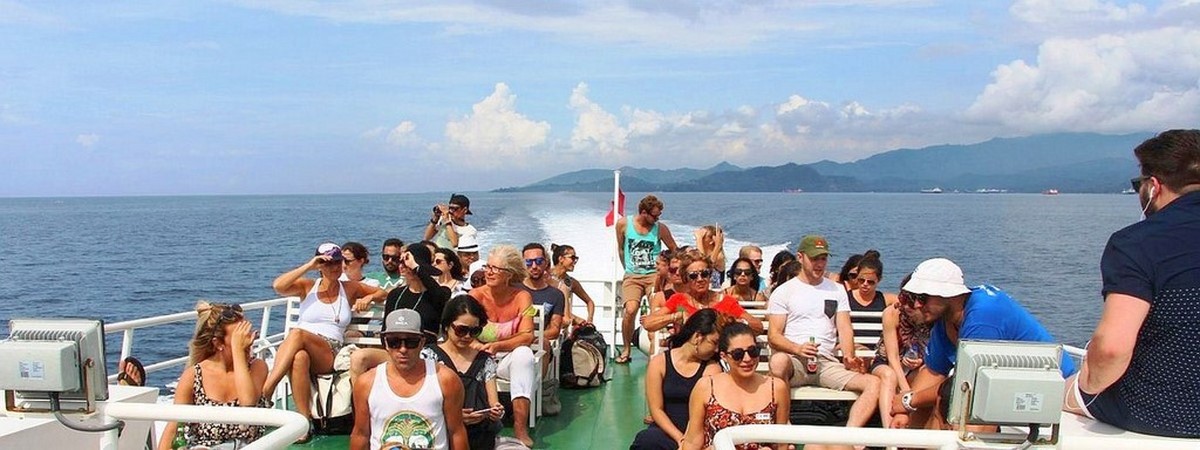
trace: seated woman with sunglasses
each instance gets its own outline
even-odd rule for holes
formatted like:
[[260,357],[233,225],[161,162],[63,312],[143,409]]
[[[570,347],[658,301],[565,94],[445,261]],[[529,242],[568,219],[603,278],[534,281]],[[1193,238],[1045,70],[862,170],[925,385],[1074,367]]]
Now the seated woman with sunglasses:
[[477,350],[480,345],[476,338],[482,331],[487,319],[485,309],[475,299],[467,295],[459,295],[450,300],[446,305],[441,322],[445,340],[438,345],[430,347],[433,351],[437,361],[452,369],[458,374],[464,388],[463,417],[471,450],[492,450],[496,445],[496,439],[500,430],[504,409],[499,400],[496,382],[497,362],[490,354]]
[[500,357],[497,374],[510,382],[513,410],[514,436],[527,446],[532,446],[534,440],[529,436],[528,419],[537,371],[533,350],[529,347],[534,338],[533,334],[534,328],[533,317],[536,313],[530,293],[520,286],[528,272],[521,254],[515,247],[508,245],[498,245],[491,250],[484,268],[486,283],[471,290],[469,294],[483,305],[487,315],[487,322],[478,338],[481,343],[477,349]]
[[[720,430],[729,427],[748,424],[789,424],[790,394],[787,382],[768,375],[756,373],[761,349],[756,343],[754,332],[743,323],[731,323],[722,330],[718,346],[722,358],[729,367],[729,372],[710,376],[696,384],[689,398],[688,425],[679,449],[686,450],[711,449],[714,435]],[[754,450],[772,447],[766,444],[748,443],[735,446],[740,450]],[[780,450],[788,448],[787,443],[773,446]]]
[[439,285],[448,289],[452,297],[457,295],[464,294],[469,290],[465,283],[466,271],[456,252],[452,250],[439,247],[434,251],[432,265],[442,272],[437,279]]
[[[267,366],[264,362],[251,356],[250,351],[255,335],[240,306],[200,301],[196,306],[198,318],[194,334],[189,346],[189,363],[180,376],[174,398],[175,404],[208,406],[249,407],[262,407],[265,402],[261,388],[267,375]],[[192,423],[183,428],[187,448],[226,449],[237,449],[261,436],[264,427],[206,423]],[[158,446],[162,450],[172,450],[178,427],[175,422],[166,425]]]
[[[574,270],[579,259],[574,248],[569,245],[563,245],[551,244],[551,253],[554,264],[550,274],[558,281],[557,287],[563,292],[566,301],[564,322],[570,325],[586,323],[590,323],[594,320],[595,304],[591,297],[583,288],[581,283],[569,274]],[[584,302],[587,312],[586,320],[573,314],[573,299],[576,295]]]
[[644,328],[649,331],[657,331],[673,323],[677,330],[689,316],[702,309],[710,308],[744,322],[756,333],[762,333],[764,329],[761,320],[751,315],[741,306],[735,297],[710,290],[710,281],[715,272],[709,268],[709,261],[697,251],[689,251],[678,256],[680,267],[684,272],[682,285],[676,286],[677,292],[667,300],[665,304],[644,321]]
[[[302,297],[297,320],[278,349],[274,364],[262,388],[262,392],[269,396],[285,376],[289,376],[297,412],[311,419],[311,376],[332,372],[334,358],[343,345],[346,329],[350,322],[352,309],[364,310],[384,298],[384,290],[355,281],[337,281],[342,274],[344,254],[341,248],[331,242],[319,245],[314,257],[304,264],[277,277],[272,284],[279,295]],[[315,269],[319,271],[321,277],[316,280],[304,278],[305,273]]]
[[765,309],[767,298],[759,289],[762,284],[760,276],[754,266],[753,262],[747,258],[738,258],[733,263],[728,275],[732,283],[725,291],[726,295],[735,297],[740,302],[756,302],[762,304],[761,308]]
[[[914,305],[913,294],[903,291],[903,286],[910,280],[911,274],[901,282],[901,289],[898,300],[884,310],[882,335],[876,349],[876,353],[869,372],[881,379],[880,409],[884,411],[891,411],[893,399],[896,392],[908,392],[912,390],[910,383],[920,367],[924,365],[923,361],[930,335],[931,324],[924,322],[923,315]],[[905,428],[911,418],[906,414],[895,415],[885,414],[881,416],[885,428]]]
[[678,450],[689,420],[688,403],[693,388],[702,377],[721,373],[720,365],[712,360],[716,352],[720,332],[718,314],[712,310],[701,310],[689,318],[680,331],[670,339],[670,350],[653,356],[646,367],[645,391],[653,422],[644,430],[638,433],[629,450]]

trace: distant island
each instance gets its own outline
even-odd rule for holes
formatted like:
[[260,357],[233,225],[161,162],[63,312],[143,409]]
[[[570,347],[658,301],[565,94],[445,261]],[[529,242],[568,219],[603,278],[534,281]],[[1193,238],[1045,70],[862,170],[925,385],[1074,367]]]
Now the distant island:
[[[1059,133],[1016,138],[998,138],[970,145],[941,145],[915,149],[896,149],[849,163],[825,161],[802,165],[793,163],[770,167],[766,166],[744,168],[724,162],[707,169],[679,169],[669,170],[622,167],[622,189],[628,192],[915,192],[937,188],[944,192],[996,192],[1037,193],[1052,190],[1064,193],[1118,193],[1128,186],[1128,179],[1139,172],[1131,149],[1154,134],[1105,135],[1088,133]],[[586,169],[562,174],[524,186],[498,189],[493,192],[606,192],[612,189],[612,169]]]

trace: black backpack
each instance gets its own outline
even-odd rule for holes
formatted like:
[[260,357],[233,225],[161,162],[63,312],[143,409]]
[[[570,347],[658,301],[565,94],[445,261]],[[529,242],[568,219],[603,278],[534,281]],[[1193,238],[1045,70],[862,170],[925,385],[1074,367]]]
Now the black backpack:
[[607,360],[608,345],[593,324],[586,324],[575,328],[572,334],[564,342],[561,349],[560,366],[560,384],[567,388],[582,388],[595,387],[607,381],[605,375]]

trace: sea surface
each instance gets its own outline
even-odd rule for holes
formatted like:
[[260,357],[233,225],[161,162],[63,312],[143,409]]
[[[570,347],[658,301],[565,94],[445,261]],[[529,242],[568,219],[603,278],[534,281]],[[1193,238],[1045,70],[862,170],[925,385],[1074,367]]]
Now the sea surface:
[[[7,336],[8,319],[19,317],[98,317],[109,323],[155,315],[191,311],[198,299],[237,303],[277,297],[270,286],[274,277],[307,261],[321,242],[361,241],[373,252],[368,271],[382,270],[378,254],[382,240],[395,236],[407,242],[419,239],[432,205],[450,197],[446,194],[231,196],[0,199],[0,305],[0,336]],[[964,269],[969,286],[987,282],[1007,291],[1034,314],[1062,342],[1081,346],[1089,338],[1101,311],[1099,259],[1109,234],[1139,220],[1137,197],[1117,195],[955,194],[663,193],[663,219],[680,243],[693,243],[692,231],[698,226],[716,223],[726,230],[728,255],[749,242],[764,247],[765,259],[786,248],[793,250],[804,233],[825,234],[833,252],[829,270],[836,270],[852,254],[875,248],[882,253],[885,273],[881,288],[894,292],[900,279],[926,257],[949,257]],[[471,222],[479,229],[482,246],[535,242],[573,244],[581,258],[575,275],[599,279],[612,271],[613,233],[602,223],[612,195],[596,193],[473,193]],[[148,362],[184,355],[194,322],[136,332],[133,353]],[[150,375],[152,384],[161,385],[179,375],[175,370]],[[111,371],[121,342],[116,335],[107,341]],[[627,193],[627,213],[635,209],[642,193]]]

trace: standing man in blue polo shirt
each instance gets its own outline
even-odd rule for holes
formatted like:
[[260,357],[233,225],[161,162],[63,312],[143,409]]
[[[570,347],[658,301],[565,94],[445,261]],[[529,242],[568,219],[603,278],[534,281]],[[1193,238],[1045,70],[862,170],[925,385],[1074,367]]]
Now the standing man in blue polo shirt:
[[1200,343],[1200,192],[1200,130],[1168,130],[1134,148],[1142,175],[1131,180],[1146,218],[1111,235],[1101,259],[1104,307],[1079,375],[1068,381],[1065,409],[1131,431],[1162,436],[1200,438],[1200,352],[1196,348]]
[[[992,286],[983,285],[972,288],[966,287],[961,269],[949,259],[935,258],[920,263],[909,280],[902,288],[902,295],[922,314],[924,322],[933,324],[924,363],[911,384],[912,390],[895,395],[892,403],[893,427],[904,427],[906,423],[918,428],[944,426],[944,417],[934,415],[942,410],[934,407],[940,404],[945,405],[949,400],[939,387],[948,378],[955,363],[958,342],[963,339],[1039,342],[1054,342],[1053,337],[1032,315],[1006,293]],[[1065,378],[1076,372],[1073,360],[1064,355],[1060,369]]]

